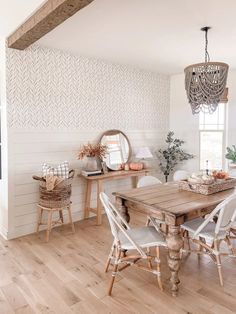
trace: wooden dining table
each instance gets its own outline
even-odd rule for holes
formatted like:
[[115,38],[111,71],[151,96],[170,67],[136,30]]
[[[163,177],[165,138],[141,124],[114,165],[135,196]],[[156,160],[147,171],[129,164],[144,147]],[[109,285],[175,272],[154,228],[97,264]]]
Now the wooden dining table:
[[127,190],[113,193],[115,194],[117,208],[128,223],[130,219],[129,210],[142,213],[164,221],[168,228],[167,238],[168,254],[168,264],[171,274],[170,279],[172,296],[177,296],[180,282],[178,273],[180,268],[181,256],[180,252],[183,245],[183,239],[181,235],[181,224],[192,219],[203,216],[209,213],[222,201],[235,192],[235,188],[209,195],[204,195],[186,191],[179,189],[178,183],[172,182],[173,183],[153,185],[146,187]]

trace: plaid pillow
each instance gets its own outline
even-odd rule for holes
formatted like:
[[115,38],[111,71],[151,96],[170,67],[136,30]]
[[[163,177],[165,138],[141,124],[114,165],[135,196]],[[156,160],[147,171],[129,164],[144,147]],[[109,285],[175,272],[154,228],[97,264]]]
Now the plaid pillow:
[[64,162],[60,164],[56,167],[51,167],[53,166],[46,164],[48,163],[44,163],[42,167],[43,176],[50,175],[48,174],[64,178],[65,179],[69,178],[69,165],[68,161],[64,161]]

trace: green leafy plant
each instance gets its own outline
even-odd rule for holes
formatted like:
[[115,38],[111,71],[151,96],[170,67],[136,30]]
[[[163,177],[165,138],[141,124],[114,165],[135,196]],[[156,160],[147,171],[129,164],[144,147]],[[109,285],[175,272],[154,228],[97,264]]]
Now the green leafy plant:
[[226,148],[227,152],[225,156],[225,158],[232,161],[232,163],[236,163],[236,146],[234,145],[232,145],[232,148],[228,147]]
[[182,149],[182,145],[186,142],[177,138],[174,138],[174,133],[173,131],[169,131],[167,135],[167,137],[165,141],[167,143],[167,147],[164,149],[159,149],[157,155],[160,162],[159,161],[159,166],[165,177],[166,183],[168,180],[168,178],[170,174],[179,163],[184,161],[187,160],[194,158],[194,155],[187,153]]

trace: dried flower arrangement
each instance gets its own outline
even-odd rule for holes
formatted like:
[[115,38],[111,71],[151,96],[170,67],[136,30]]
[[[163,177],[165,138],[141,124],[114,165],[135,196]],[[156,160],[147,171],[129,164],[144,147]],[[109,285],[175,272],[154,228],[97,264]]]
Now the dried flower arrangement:
[[102,143],[94,144],[89,143],[86,145],[84,145],[80,148],[78,156],[78,159],[82,160],[85,157],[97,157],[101,159],[104,158],[107,152],[107,146],[105,145],[100,144]]

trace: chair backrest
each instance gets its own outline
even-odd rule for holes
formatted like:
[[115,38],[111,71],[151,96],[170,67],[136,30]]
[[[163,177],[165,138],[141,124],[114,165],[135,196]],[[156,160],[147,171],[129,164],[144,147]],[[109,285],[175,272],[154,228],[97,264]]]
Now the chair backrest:
[[124,234],[127,239],[134,247],[140,254],[143,257],[147,257],[146,253],[142,250],[139,246],[130,236],[127,231],[127,230],[131,229],[127,223],[123,218],[115,207],[110,201],[108,196],[103,192],[101,192],[99,196],[104,207],[109,221],[112,233],[117,244],[120,242],[119,235],[119,230]]
[[218,214],[218,218],[217,222],[215,226],[215,235],[217,236],[220,231],[226,231],[230,229],[236,217],[236,193],[234,193],[234,194],[230,196],[223,201],[219,204],[216,207],[194,233],[194,237],[198,236],[199,233],[211,222],[214,217]]
[[137,188],[143,187],[151,185],[160,184],[162,184],[162,182],[157,178],[153,176],[144,176],[140,178],[137,184]]
[[236,215],[236,194],[233,194],[220,204],[218,205],[220,208],[219,214],[216,226],[216,233],[218,233],[220,231],[229,230],[232,225]]
[[190,175],[188,171],[184,170],[178,170],[174,172],[173,177],[173,181],[177,181],[184,180],[188,179]]

